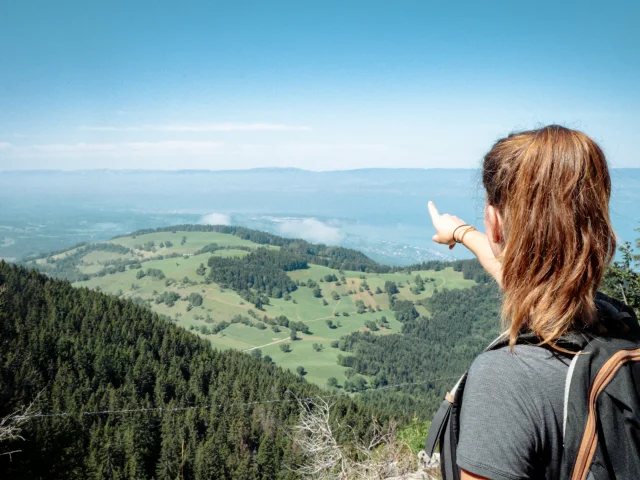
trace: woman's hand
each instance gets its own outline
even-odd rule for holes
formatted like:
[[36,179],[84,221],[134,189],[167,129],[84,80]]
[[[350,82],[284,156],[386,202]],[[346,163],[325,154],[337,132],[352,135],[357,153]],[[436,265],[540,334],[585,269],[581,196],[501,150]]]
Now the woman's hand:
[[[459,218],[448,214],[440,215],[435,205],[432,201],[429,201],[428,206],[429,211],[434,226],[436,230],[436,234],[432,237],[433,241],[440,244],[449,245],[449,249],[453,249],[456,244],[453,234],[456,228],[466,224],[465,222]],[[458,230],[464,230],[463,228]]]
[[[498,285],[502,286],[502,268],[501,263],[497,260],[485,234],[478,231],[474,228],[466,227],[460,227],[456,233],[458,239],[463,238],[464,244],[478,259],[487,272],[495,279]],[[436,233],[432,238],[434,242],[442,244],[449,245],[449,249],[453,249],[456,243],[453,235],[456,228],[466,223],[457,217],[448,214],[440,215],[434,204],[430,200],[428,207]]]

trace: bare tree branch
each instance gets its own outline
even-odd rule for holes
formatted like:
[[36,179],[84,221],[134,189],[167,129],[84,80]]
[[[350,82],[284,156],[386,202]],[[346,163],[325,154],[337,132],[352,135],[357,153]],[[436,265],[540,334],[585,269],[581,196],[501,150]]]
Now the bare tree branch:
[[[22,408],[0,419],[0,443],[5,442],[9,442],[19,440],[25,440],[21,433],[24,424],[29,420],[30,416],[40,413],[34,411],[34,406],[42,393],[42,390],[31,403],[26,408]],[[12,454],[20,452],[22,450],[12,450],[12,451],[0,453],[0,456],[7,455],[11,456]]]
[[[396,440],[396,424],[392,422],[384,428],[374,417],[372,421],[372,433],[367,441],[355,440],[350,444],[344,445],[339,443],[329,421],[332,404],[321,398],[317,398],[313,401],[299,401],[301,412],[299,422],[293,429],[292,441],[305,457],[305,462],[295,470],[303,478],[318,480],[379,480],[394,477],[402,478],[409,473],[417,471],[417,460],[410,447]],[[345,428],[338,424],[335,429]]]

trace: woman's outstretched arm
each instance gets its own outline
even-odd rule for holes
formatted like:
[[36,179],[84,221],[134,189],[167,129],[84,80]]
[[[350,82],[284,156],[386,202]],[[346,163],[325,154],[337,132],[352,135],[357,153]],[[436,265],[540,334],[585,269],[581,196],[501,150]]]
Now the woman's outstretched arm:
[[[455,247],[457,240],[463,239],[463,243],[478,259],[487,272],[493,277],[500,286],[502,285],[502,278],[501,265],[494,255],[486,235],[480,231],[472,230],[465,232],[468,227],[460,227],[466,223],[459,218],[448,214],[441,215],[434,204],[431,200],[428,205],[429,211],[436,233],[432,238],[434,242],[447,245],[452,249]],[[455,230],[456,239],[453,236]]]

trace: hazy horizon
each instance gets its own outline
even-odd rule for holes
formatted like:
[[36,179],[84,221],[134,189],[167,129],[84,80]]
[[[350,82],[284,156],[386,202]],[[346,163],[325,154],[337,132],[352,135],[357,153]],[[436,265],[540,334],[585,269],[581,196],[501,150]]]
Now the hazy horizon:
[[[233,224],[320,243],[349,246],[385,263],[410,263],[431,258],[469,257],[470,253],[463,248],[452,251],[431,242],[433,228],[427,213],[427,202],[433,199],[443,213],[452,213],[482,228],[484,198],[478,169],[365,169],[316,172],[300,169],[259,168],[250,170],[182,171],[158,170],[9,171],[0,173],[0,257],[15,258],[71,246],[81,241],[98,241],[135,230],[187,223]],[[631,241],[639,236],[635,230],[640,224],[640,169],[611,169],[613,188],[611,210],[614,227],[622,240]]]

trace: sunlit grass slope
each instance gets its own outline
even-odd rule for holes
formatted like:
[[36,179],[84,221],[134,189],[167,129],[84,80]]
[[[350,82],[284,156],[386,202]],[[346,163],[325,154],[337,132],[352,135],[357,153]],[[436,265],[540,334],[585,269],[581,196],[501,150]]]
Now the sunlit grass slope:
[[[211,256],[244,257],[253,250],[266,247],[233,235],[215,232],[168,231],[116,238],[104,243],[126,247],[126,253],[111,251],[91,251],[74,260],[79,271],[91,275],[107,268],[110,273],[74,283],[79,287],[86,287],[149,304],[150,308],[193,333],[207,339],[216,347],[222,349],[232,348],[270,356],[277,364],[295,371],[298,366],[304,367],[307,380],[326,387],[328,377],[335,377],[341,386],[345,380],[346,368],[338,365],[337,358],[340,350],[331,344],[351,332],[369,330],[365,323],[375,322],[379,327],[374,335],[383,335],[401,331],[401,324],[394,318],[384,286],[386,281],[395,281],[399,288],[396,298],[417,301],[431,296],[435,288],[470,288],[475,282],[463,279],[462,274],[449,268],[439,271],[417,271],[382,274],[341,271],[318,265],[288,273],[292,280],[302,283],[288,298],[270,298],[268,304],[259,309],[248,303],[234,291],[214,283],[208,283],[200,268],[208,272],[207,264]],[[291,339],[291,330],[283,326],[273,326],[263,322],[265,315],[269,320],[284,315],[291,321],[302,322],[308,326],[309,333],[298,332],[296,341]],[[230,322],[238,315],[248,318],[254,326],[233,323],[217,333],[212,332],[220,322]],[[47,262],[59,262],[78,254],[78,248],[50,257]],[[425,289],[417,295],[410,290],[418,273],[425,281]],[[139,268],[112,269],[119,261],[140,262]],[[165,292],[175,292],[179,297],[173,302],[156,302]],[[314,296],[313,289],[303,285],[311,280],[321,288],[321,298]],[[202,296],[202,305],[193,305],[188,299],[193,293]],[[220,248],[212,253],[198,253],[201,249],[214,243]],[[162,272],[162,276],[140,275],[150,269]],[[420,305],[416,305],[420,314],[429,313]],[[333,275],[339,281],[325,281],[328,275]],[[32,264],[42,265],[45,260],[39,259]],[[381,324],[381,317],[386,317],[386,324]],[[272,250],[280,247],[266,246]],[[283,349],[287,343],[290,351]]]

